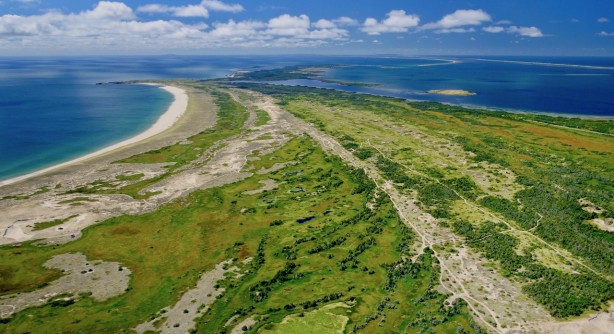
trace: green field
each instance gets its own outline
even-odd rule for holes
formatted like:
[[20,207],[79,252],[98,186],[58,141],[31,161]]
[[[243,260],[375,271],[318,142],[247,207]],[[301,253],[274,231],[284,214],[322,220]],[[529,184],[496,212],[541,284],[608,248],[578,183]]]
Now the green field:
[[594,121],[476,110],[428,102],[408,102],[398,99],[299,87],[240,84],[245,87],[274,96],[284,108],[336,138],[359,158],[371,160],[386,178],[392,180],[400,191],[407,193],[416,192],[422,208],[438,219],[439,223],[465,238],[469,246],[497,263],[502,274],[523,282],[525,291],[555,316],[562,318],[581,314],[587,310],[598,309],[614,298],[614,235],[589,224],[590,219],[611,219],[614,215],[614,139],[609,135],[614,127],[612,121]]

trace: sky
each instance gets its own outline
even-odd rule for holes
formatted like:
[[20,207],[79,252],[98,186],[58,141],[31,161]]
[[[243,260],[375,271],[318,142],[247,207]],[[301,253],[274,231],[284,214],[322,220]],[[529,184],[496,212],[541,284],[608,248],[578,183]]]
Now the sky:
[[556,56],[614,56],[614,0],[331,0],[138,0],[104,1],[76,0],[0,0],[0,56],[175,54],[229,55],[234,54],[310,54],[367,55],[371,54],[424,55],[533,55]]

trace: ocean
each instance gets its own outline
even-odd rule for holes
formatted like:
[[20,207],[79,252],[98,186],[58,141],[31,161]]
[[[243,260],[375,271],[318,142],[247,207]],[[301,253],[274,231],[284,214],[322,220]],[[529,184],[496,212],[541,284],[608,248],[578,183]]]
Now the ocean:
[[[391,96],[415,100],[428,100],[473,107],[520,112],[545,113],[572,116],[614,117],[614,58],[516,58],[493,57],[489,58],[454,58],[455,63],[447,60],[417,59],[370,59],[358,65],[338,67],[326,71],[323,79],[347,82],[359,82],[381,84],[377,87],[349,86],[314,80],[290,80],[280,83],[288,85],[300,85]],[[458,89],[477,93],[472,96],[448,96],[426,93],[430,90],[441,90]],[[553,66],[553,64],[564,64],[573,66]]]
[[[54,58],[40,57],[26,58],[0,57],[0,180],[22,175],[78,157],[129,138],[149,128],[172,102],[172,95],[160,89],[141,85],[94,85],[98,82],[175,78],[211,78],[222,77],[238,70],[254,70],[296,65],[346,65],[333,67],[325,72],[325,79],[343,81],[378,83],[378,87],[348,86],[311,80],[286,81],[282,84],[321,87],[422,100],[431,100],[454,104],[515,111],[550,113],[554,114],[614,117],[614,58],[569,58],[529,57],[517,58],[493,57],[413,58],[379,57],[289,56],[180,56],[168,55],[141,57],[72,57]],[[464,97],[427,94],[430,89],[461,89],[475,92],[477,95]],[[544,64],[529,64],[516,62],[565,64],[574,66],[555,66]]]

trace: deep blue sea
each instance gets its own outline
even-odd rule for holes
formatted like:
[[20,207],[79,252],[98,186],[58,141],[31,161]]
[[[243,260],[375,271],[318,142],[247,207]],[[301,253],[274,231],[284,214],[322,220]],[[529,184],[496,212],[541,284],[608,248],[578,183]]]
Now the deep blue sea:
[[[308,65],[348,65],[333,68],[325,72],[325,79],[378,83],[382,85],[378,87],[352,87],[310,80],[288,81],[283,84],[297,84],[400,97],[419,100],[427,100],[505,110],[614,117],[614,58],[452,57],[455,63],[437,57],[421,58],[292,56],[258,57],[236,56],[170,56],[132,57],[0,58],[0,180],[24,174],[84,155],[136,135],[151,126],[172,101],[172,96],[161,89],[139,85],[94,85],[98,82],[170,78],[209,78],[222,77],[240,69],[253,70],[303,64]],[[430,89],[461,89],[476,92],[475,96],[455,97],[426,94]],[[532,62],[577,65],[582,66],[556,66],[515,62]]]
[[[379,87],[344,86],[312,80],[290,80],[282,83],[290,85],[301,85],[375,94],[405,98],[415,100],[429,100],[460,105],[512,111],[608,117],[614,117],[614,58],[516,58],[493,57],[489,58],[454,58],[457,63],[442,60],[436,61],[424,59],[371,59],[359,65],[339,67],[328,70],[325,74],[326,79],[350,82],[380,83]],[[430,90],[458,89],[476,92],[474,96],[448,96],[426,93]],[[515,63],[517,62],[538,62],[542,64]],[[551,64],[563,64],[575,66],[552,66]]]

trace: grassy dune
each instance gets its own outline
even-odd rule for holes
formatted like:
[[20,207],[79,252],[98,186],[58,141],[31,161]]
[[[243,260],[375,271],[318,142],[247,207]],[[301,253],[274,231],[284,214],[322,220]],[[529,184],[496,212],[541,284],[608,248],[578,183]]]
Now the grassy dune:
[[501,274],[521,281],[525,291],[555,316],[567,317],[581,314],[587,310],[598,309],[614,298],[614,247],[614,235],[588,223],[591,218],[609,219],[613,217],[614,171],[614,139],[609,135],[614,127],[611,121],[592,121],[475,110],[428,102],[411,103],[398,99],[299,87],[247,85],[251,89],[275,96],[287,110],[334,136],[359,158],[372,160],[386,177],[394,181],[398,189],[406,193],[416,192],[422,208],[437,218],[442,228],[450,229],[464,238],[469,245],[497,264]]

